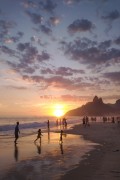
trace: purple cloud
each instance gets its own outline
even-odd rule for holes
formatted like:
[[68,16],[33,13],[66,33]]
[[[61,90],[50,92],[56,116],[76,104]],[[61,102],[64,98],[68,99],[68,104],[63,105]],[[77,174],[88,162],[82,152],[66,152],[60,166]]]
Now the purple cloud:
[[52,30],[48,27],[45,25],[41,25],[40,27],[41,31],[47,35],[52,35]]
[[55,9],[57,6],[57,4],[51,0],[44,0],[44,2],[42,1],[39,2],[40,9],[42,9],[50,13],[53,13]]
[[92,23],[92,22],[86,19],[80,19],[82,20],[78,19],[76,20],[71,24],[68,26],[68,32],[70,33],[74,33],[72,34],[79,32],[83,32],[90,31],[95,27]]
[[120,72],[107,72],[109,73],[104,73],[103,77],[104,75],[104,77],[109,79],[116,83],[119,83],[120,85]]
[[43,19],[43,18],[40,14],[29,12],[31,11],[26,11],[26,14],[30,17],[31,21],[35,24],[41,24]]
[[[112,41],[110,40],[99,43],[85,39],[81,39],[77,38],[79,39],[72,41],[74,42],[68,42],[70,43],[63,41],[61,42],[62,46],[62,51],[64,51],[65,55],[69,56],[73,61],[77,61],[80,63],[88,65],[92,68],[100,65],[105,64],[109,65],[109,63],[118,63],[120,58],[120,49],[112,48],[111,47]],[[88,44],[86,43],[87,41],[88,43]]]
[[60,67],[56,69],[45,68],[41,70],[41,73],[44,74],[58,75],[65,76],[73,76],[75,74],[84,74],[85,73],[84,70],[73,69],[68,67]]
[[106,16],[102,16],[102,19],[109,20],[109,21],[113,21],[119,18],[120,18],[120,12],[119,14],[118,10],[115,10],[111,12],[107,15]]

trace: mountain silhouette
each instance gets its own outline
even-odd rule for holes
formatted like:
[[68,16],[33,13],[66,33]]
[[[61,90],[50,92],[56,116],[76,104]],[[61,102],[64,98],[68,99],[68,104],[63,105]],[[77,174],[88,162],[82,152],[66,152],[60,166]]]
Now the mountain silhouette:
[[96,96],[94,97],[92,102],[89,102],[82,106],[72,110],[68,111],[65,115],[70,116],[105,116],[116,115],[120,115],[120,99],[115,102],[117,103],[113,104],[109,104],[111,103],[107,104],[103,103],[103,102],[102,98],[99,98]]

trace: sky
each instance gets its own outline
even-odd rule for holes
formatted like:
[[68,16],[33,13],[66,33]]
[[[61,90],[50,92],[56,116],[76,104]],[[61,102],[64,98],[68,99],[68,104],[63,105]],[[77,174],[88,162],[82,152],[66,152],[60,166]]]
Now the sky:
[[120,98],[120,9],[120,0],[37,0],[0,0],[0,117],[7,116],[50,116],[55,114],[55,111],[62,109],[63,114],[67,111],[81,106],[87,102],[91,101],[95,95],[102,98],[105,103],[115,103],[116,100]]

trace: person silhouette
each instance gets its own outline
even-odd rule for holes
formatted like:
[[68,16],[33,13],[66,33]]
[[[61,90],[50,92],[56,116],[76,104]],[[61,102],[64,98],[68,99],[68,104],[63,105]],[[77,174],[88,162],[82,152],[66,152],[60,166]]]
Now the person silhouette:
[[38,134],[36,140],[33,142],[36,142],[39,138],[41,143],[41,136],[43,136],[40,128],[38,131]]
[[50,127],[50,123],[48,119],[47,124],[49,130]]
[[17,122],[15,128],[15,133],[14,131],[15,135],[15,139],[14,143],[17,144],[17,139],[18,141],[20,131],[19,128],[19,122]]

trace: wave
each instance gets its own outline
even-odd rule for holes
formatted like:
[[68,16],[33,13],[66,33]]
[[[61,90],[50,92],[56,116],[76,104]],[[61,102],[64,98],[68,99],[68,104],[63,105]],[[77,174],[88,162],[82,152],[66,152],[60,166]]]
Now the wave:
[[[45,127],[46,126],[46,122],[41,123],[43,122],[38,123],[40,122],[33,122],[31,123],[24,123],[19,125],[19,128],[22,129],[31,129],[32,127],[32,129],[36,128]],[[11,125],[8,124],[6,125],[0,125],[0,131],[7,131],[14,130],[15,126],[16,125],[10,124]],[[54,123],[50,124],[53,125],[53,124]]]

